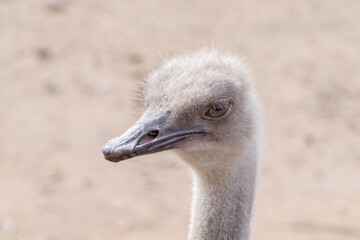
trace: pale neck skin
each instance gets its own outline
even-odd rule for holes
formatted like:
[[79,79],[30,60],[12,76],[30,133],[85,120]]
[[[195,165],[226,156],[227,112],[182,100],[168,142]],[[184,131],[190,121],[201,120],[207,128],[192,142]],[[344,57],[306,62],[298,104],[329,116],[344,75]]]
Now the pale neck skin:
[[[257,149],[255,145],[254,147],[247,150],[247,154],[243,154],[236,156],[227,156],[220,161],[223,163],[234,163],[229,167],[222,168],[218,165],[214,172],[210,170],[198,169],[198,167],[191,166],[193,174],[193,195],[190,230],[188,240],[248,240],[250,233],[250,226],[256,179],[257,153]],[[214,161],[219,162],[219,156],[212,156],[214,159],[208,156],[206,161],[210,162]],[[193,157],[190,162],[197,161]]]

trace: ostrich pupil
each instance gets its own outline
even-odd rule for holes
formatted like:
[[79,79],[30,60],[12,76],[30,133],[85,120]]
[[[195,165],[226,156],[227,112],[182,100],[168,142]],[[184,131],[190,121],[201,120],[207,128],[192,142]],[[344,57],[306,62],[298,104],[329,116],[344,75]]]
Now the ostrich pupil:
[[206,113],[206,115],[210,117],[217,118],[222,116],[227,112],[227,108],[219,104],[220,105],[214,105],[210,107]]

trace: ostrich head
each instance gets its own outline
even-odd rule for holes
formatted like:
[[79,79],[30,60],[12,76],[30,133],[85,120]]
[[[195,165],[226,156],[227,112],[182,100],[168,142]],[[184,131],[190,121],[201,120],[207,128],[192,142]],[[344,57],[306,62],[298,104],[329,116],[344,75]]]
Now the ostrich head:
[[[111,161],[116,162],[140,155],[158,152],[174,148],[193,169],[212,169],[231,168],[233,159],[244,151],[248,146],[256,141],[257,130],[256,128],[257,110],[251,83],[245,66],[242,60],[236,57],[221,54],[214,50],[202,50],[166,60],[155,70],[149,74],[143,83],[140,93],[140,102],[143,109],[143,113],[136,123],[122,134],[109,141],[104,145],[103,150],[106,159]],[[223,161],[229,161],[226,165]]]

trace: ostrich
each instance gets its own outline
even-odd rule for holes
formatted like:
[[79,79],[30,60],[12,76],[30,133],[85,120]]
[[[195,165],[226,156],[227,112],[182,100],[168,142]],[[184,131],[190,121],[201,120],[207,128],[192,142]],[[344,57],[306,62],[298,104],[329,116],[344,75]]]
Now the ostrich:
[[171,149],[175,150],[190,168],[193,176],[193,199],[191,209],[190,231],[188,236],[188,240],[245,240],[249,239],[256,175],[260,129],[258,107],[252,83],[244,62],[238,57],[221,53],[217,50],[211,49],[203,49],[166,60],[156,69],[147,76],[139,92],[143,110],[142,115],[135,124],[122,134],[108,141],[103,147],[103,153],[106,159],[113,162],[117,162],[137,156]]

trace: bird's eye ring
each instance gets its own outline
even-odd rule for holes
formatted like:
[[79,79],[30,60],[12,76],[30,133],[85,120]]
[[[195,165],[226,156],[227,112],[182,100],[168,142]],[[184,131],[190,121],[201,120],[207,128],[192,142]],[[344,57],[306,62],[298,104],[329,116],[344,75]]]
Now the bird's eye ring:
[[207,105],[204,109],[202,114],[202,118],[206,120],[212,120],[212,121],[221,119],[223,117],[228,113],[232,105],[233,105],[233,101],[229,98],[220,98]]

